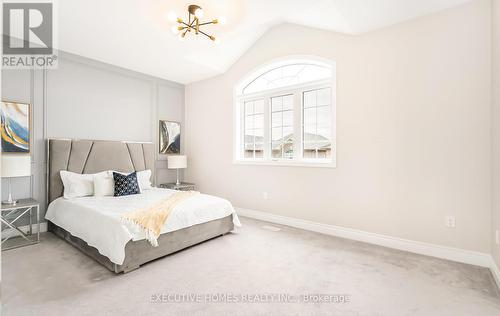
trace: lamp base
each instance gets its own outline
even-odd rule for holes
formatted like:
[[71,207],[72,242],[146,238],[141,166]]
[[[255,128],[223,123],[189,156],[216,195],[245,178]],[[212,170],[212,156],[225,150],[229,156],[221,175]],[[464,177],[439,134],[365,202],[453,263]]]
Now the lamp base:
[[176,172],[177,173],[176,184],[177,186],[181,185],[181,181],[179,179],[179,170],[177,167]]
[[12,198],[11,185],[11,179],[9,176],[9,190],[8,199],[6,201],[2,201],[2,204],[12,206],[17,204],[17,200],[15,200]]

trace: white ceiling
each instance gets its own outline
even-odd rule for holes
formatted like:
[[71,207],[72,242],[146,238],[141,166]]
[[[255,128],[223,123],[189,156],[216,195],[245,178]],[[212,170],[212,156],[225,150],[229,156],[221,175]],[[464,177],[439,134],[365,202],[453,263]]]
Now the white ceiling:
[[[261,36],[272,26],[286,22],[351,34],[357,34],[369,31],[448,8],[470,0],[188,0],[61,0],[57,2],[58,38],[59,48],[65,51],[173,81],[187,83],[196,81],[223,73]],[[210,19],[223,15],[227,17],[227,25],[207,25],[207,29],[223,41],[217,45],[203,37],[188,36],[186,41],[180,42],[170,31],[172,25],[167,18],[167,13],[173,10],[180,16],[187,16],[187,8],[188,4],[197,4],[203,7],[206,18]]]

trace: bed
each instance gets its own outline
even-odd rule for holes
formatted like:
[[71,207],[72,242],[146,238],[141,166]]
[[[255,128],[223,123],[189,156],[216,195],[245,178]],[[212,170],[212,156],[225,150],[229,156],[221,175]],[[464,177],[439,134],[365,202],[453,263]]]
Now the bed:
[[136,269],[145,263],[230,232],[240,223],[230,202],[218,197],[202,194],[197,194],[175,207],[162,229],[158,241],[158,247],[153,247],[145,238],[142,232],[126,225],[121,219],[121,215],[129,211],[146,207],[175,193],[171,190],[156,188],[144,191],[140,194],[121,197],[103,196],[99,197],[93,196],[63,199],[63,186],[59,171],[64,170],[82,174],[91,174],[109,170],[127,172],[151,170],[151,182],[155,181],[155,146],[151,143],[139,143],[112,141],[57,139],[49,139],[47,148],[48,158],[48,173],[47,180],[49,204],[46,215],[49,231],[64,239],[115,273],[128,272]]

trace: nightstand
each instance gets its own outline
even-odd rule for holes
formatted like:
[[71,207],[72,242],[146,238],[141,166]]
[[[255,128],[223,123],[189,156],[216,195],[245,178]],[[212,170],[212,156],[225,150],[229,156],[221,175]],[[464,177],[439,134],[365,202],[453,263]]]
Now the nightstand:
[[170,183],[160,184],[160,188],[164,188],[173,190],[186,191],[194,191],[195,189],[195,184],[191,183],[183,182],[182,183],[178,185],[175,183]]
[[[2,231],[1,243],[2,245],[2,250],[6,250],[20,247],[39,243],[40,237],[40,219],[39,202],[32,198],[28,199],[20,199],[15,205],[5,204],[1,205],[0,219],[2,224],[6,225],[8,227],[8,231]],[[27,233],[23,231],[20,226],[17,226],[16,222],[26,214],[29,214],[29,225]],[[36,223],[33,223],[33,213],[36,208]],[[33,235],[33,224],[37,225],[36,235]],[[13,243],[14,238],[15,239],[23,241],[22,243]],[[12,242],[5,244],[9,240]],[[15,234],[16,231],[19,234]],[[21,236],[21,239],[17,238]]]

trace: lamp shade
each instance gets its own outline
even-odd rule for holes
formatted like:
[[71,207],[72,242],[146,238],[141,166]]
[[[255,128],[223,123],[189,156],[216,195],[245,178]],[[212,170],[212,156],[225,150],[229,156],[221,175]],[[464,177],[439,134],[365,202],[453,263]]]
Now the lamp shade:
[[28,155],[7,155],[3,154],[1,160],[1,177],[25,177],[31,175],[31,157]]
[[167,156],[168,169],[180,169],[187,168],[187,157],[184,155],[169,155],[171,156]]

